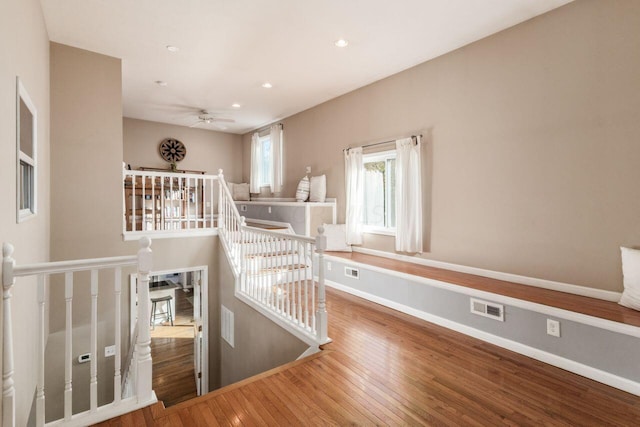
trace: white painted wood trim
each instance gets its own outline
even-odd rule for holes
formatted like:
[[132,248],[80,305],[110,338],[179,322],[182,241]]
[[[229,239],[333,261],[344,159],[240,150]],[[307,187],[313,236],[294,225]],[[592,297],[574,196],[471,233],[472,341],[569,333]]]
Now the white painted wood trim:
[[353,247],[353,251],[357,252],[426,266],[439,268],[501,280],[536,287],[564,292],[614,302],[618,302],[621,296],[621,292],[608,291],[582,286],[519,275],[478,268],[422,258],[359,247]]
[[299,360],[317,353],[321,351],[318,345],[312,345],[299,356],[295,360]]
[[640,383],[591,367],[569,359],[550,353],[501,337],[424,312],[402,304],[342,285],[332,281],[326,280],[326,285],[351,294],[427,321],[518,353],[594,380],[630,393],[640,397]]
[[146,236],[156,239],[177,238],[190,237],[211,236],[218,235],[218,228],[211,228],[209,229],[173,230],[168,230],[154,231],[150,230],[144,231],[129,231],[122,234],[123,241],[134,241]]
[[137,397],[131,397],[123,400],[118,404],[111,403],[99,407],[96,412],[92,413],[88,411],[76,414],[69,420],[61,419],[44,424],[48,427],[55,427],[59,426],[70,427],[78,427],[91,425],[149,406],[158,402],[154,391],[152,391],[150,399],[144,402],[137,403]]
[[257,205],[297,207],[313,206],[314,207],[331,207],[336,205],[335,199],[328,199],[324,202],[298,202],[293,199],[293,201],[284,201],[264,199],[256,199],[258,200],[244,201],[233,201],[237,205]]
[[566,310],[488,292],[450,283],[404,273],[356,262],[343,258],[325,255],[328,260],[348,265],[352,265],[364,270],[368,270],[401,278],[407,280],[443,289],[470,296],[488,300],[506,305],[520,308],[588,325],[615,332],[640,338],[640,327],[630,325]]

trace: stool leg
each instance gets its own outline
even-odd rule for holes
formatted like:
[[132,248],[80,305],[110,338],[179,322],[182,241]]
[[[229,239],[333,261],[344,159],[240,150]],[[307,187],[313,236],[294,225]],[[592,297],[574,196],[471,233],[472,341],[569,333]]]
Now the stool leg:
[[152,301],[152,305],[150,319],[150,323],[153,331],[155,328],[155,323],[156,307],[156,303]]

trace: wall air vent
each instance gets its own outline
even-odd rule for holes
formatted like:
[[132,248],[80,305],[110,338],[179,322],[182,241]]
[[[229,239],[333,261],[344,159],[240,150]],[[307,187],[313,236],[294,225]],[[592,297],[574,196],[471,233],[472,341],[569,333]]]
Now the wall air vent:
[[472,298],[470,300],[470,308],[472,313],[497,320],[504,321],[504,307],[503,305],[480,300]]
[[359,270],[355,268],[349,267],[345,267],[345,276],[356,279],[359,279]]

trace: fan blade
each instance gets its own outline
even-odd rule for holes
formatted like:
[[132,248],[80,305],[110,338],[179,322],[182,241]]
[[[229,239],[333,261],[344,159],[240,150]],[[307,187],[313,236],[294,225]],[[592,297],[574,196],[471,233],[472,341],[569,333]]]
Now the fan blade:
[[188,127],[191,128],[195,127],[201,123],[205,122],[203,121],[205,120],[200,120],[198,121]]
[[214,118],[211,120],[218,122],[224,122],[231,123],[235,123],[235,121],[234,119],[222,118]]

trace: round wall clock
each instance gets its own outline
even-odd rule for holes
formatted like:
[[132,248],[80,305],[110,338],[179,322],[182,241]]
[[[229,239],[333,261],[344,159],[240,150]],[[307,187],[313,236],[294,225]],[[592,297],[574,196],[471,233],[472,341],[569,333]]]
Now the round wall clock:
[[180,161],[184,159],[186,155],[186,148],[183,143],[175,139],[171,138],[167,138],[161,142],[159,149],[161,155],[164,160],[171,163],[175,163]]

